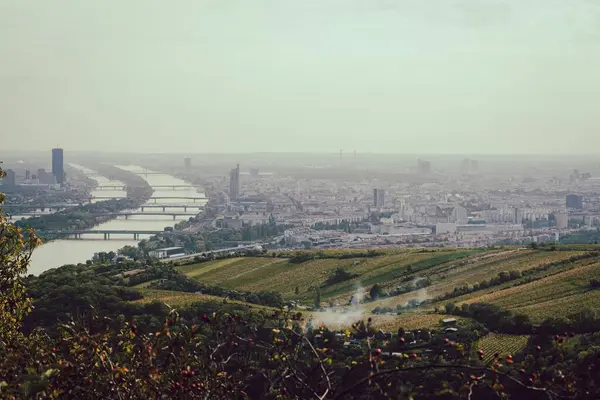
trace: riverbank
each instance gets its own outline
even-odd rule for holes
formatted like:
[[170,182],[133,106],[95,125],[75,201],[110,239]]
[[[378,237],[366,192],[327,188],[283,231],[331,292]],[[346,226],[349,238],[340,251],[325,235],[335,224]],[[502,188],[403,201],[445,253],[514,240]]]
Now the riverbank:
[[[169,212],[177,213],[182,211],[182,205],[188,205],[188,212],[194,212],[204,205],[205,201],[195,201],[191,198],[204,196],[204,193],[200,193],[187,182],[169,175],[150,171],[148,175],[143,174],[144,168],[132,165],[120,165],[114,168],[128,171],[139,179],[143,179],[154,191],[151,197],[161,197],[160,205],[166,209],[146,209],[148,216],[141,212],[143,204],[126,211],[134,211],[134,216],[113,218],[94,227],[90,231],[102,230],[119,231],[162,231],[167,227],[173,227],[176,223],[189,219],[187,215],[174,215]],[[83,263],[93,258],[96,253],[118,253],[124,246],[132,246],[137,248],[140,244],[140,240],[133,240],[131,235],[114,235],[108,240],[104,240],[103,233],[91,233],[82,234],[80,240],[62,239],[50,241],[35,249],[32,256],[30,266],[30,274],[38,275],[48,270],[65,265]],[[117,181],[112,172],[118,172],[111,169],[102,171],[110,177],[98,176],[93,168],[97,166],[87,163],[81,166],[89,176],[93,176],[99,182],[99,186],[105,186],[92,192],[93,197],[123,197],[127,194],[123,188],[127,185],[123,182]],[[139,239],[144,242],[151,238],[151,234],[142,234]],[[166,215],[160,215],[155,211],[163,211]],[[151,199],[149,205],[155,205]]]
[[109,200],[72,207],[56,213],[39,216],[18,221],[14,224],[24,229],[33,228],[42,242],[48,242],[69,236],[70,231],[90,229],[98,225],[116,218],[116,216],[99,215],[97,214],[115,213],[127,210],[135,209],[147,202],[153,194],[153,190],[149,183],[134,173],[105,164],[95,164],[89,166],[102,175],[113,177],[124,184],[127,189],[126,198]]

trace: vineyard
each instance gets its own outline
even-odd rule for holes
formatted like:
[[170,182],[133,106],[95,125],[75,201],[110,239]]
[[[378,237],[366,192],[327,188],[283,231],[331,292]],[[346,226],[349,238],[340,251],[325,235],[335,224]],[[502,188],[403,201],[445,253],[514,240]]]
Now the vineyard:
[[[189,277],[210,285],[217,285],[244,291],[252,291],[267,290],[280,292],[285,298],[312,298],[316,287],[322,287],[329,276],[338,268],[342,268],[351,274],[359,275],[355,278],[335,285],[322,288],[322,298],[328,298],[353,293],[360,286],[368,286],[378,283],[391,286],[397,282],[399,278],[416,270],[427,269],[445,262],[468,255],[472,251],[449,249],[451,250],[427,251],[403,250],[368,258],[364,257],[339,259],[335,258],[320,258],[298,263],[294,263],[285,258],[252,257],[242,258],[234,258],[180,267],[177,268]],[[299,295],[295,293],[297,286]]]
[[493,359],[495,353],[498,353],[502,357],[508,355],[513,355],[523,350],[526,346],[530,337],[526,335],[512,335],[491,333],[475,342],[474,349],[481,349],[484,353],[484,357],[483,361],[487,363]]
[[441,320],[445,318],[455,318],[459,321],[463,318],[450,315],[440,314],[421,314],[415,313],[413,314],[410,313],[397,316],[373,316],[373,323],[376,328],[386,331],[395,332],[401,327],[405,329],[409,329],[430,328],[428,329],[439,328],[441,325]]
[[600,307],[600,291],[589,289],[589,280],[597,277],[600,272],[600,263],[583,263],[569,270],[525,284],[472,297],[464,302],[468,303],[479,302],[496,304],[502,307],[521,313],[529,315],[535,323],[553,315],[565,315],[580,310],[584,307],[595,308]]
[[458,262],[449,262],[440,264],[425,271],[422,276],[426,276],[433,281],[432,285],[418,293],[412,292],[374,302],[369,305],[369,309],[376,307],[393,307],[406,304],[409,300],[417,298],[421,300],[433,298],[451,292],[454,288],[472,284],[495,277],[499,273],[505,271],[520,271],[553,262],[559,262],[567,260],[573,256],[584,254],[584,252],[544,252],[529,250],[509,251],[480,255],[476,255],[462,259]]
[[[177,267],[180,272],[204,284],[223,287],[248,292],[273,291],[281,293],[285,300],[295,300],[309,306],[314,303],[316,288],[320,289],[322,306],[333,305],[331,312],[303,312],[308,316],[327,324],[347,326],[359,319],[372,318],[376,328],[392,331],[400,327],[408,329],[437,327],[443,315],[432,311],[443,310],[446,303],[492,303],[515,312],[527,314],[535,324],[552,315],[567,315],[585,308],[600,308],[600,291],[589,288],[589,280],[597,277],[600,272],[600,264],[595,256],[571,260],[585,254],[585,249],[554,251],[519,248],[489,249],[443,249],[432,251],[419,249],[396,249],[368,257],[356,250],[357,257],[352,257],[352,252],[339,250],[315,253],[302,262],[282,257],[237,257]],[[426,300],[451,292],[455,288],[474,284],[497,277],[500,272],[533,270],[542,267],[520,279],[512,280],[460,296],[414,309],[405,310],[399,315],[375,315],[370,312],[376,307],[389,307],[395,310],[397,305],[406,305],[411,299]],[[137,287],[144,292],[142,303],[157,299],[177,308],[194,302],[225,301],[213,296],[146,289],[143,284]],[[389,292],[399,286],[410,284],[425,277],[431,282],[429,286],[402,294],[371,301],[368,297],[369,288],[376,282]],[[342,309],[360,288],[368,296],[359,314],[339,311],[332,316],[333,309]],[[338,283],[326,285],[327,279],[340,267],[352,278]],[[485,339],[493,343],[503,338],[491,336]]]
[[184,292],[152,289],[139,289],[144,298],[133,302],[144,304],[154,301],[164,302],[171,307],[183,307],[195,303],[209,303],[213,302],[244,305],[248,307],[263,309],[268,309],[269,307],[232,300],[221,297],[209,295]]

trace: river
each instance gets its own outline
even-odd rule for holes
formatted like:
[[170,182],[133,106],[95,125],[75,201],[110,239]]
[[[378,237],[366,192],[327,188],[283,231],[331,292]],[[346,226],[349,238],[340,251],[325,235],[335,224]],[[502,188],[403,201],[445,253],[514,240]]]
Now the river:
[[[47,243],[34,250],[31,259],[28,273],[37,275],[49,269],[58,267],[67,264],[75,264],[91,259],[94,253],[116,251],[126,245],[136,245],[138,241],[127,235],[112,235],[110,240],[104,240],[103,234],[88,234],[82,236],[82,240],[58,240]],[[92,230],[162,230],[168,226],[174,226],[178,221],[187,220],[190,216],[176,216],[175,221],[171,215],[158,216],[146,215],[135,215],[137,216],[119,217],[97,226]],[[204,197],[204,193],[200,193],[194,188],[155,188],[153,195],[157,197],[171,197],[166,199],[156,199],[157,204],[188,204],[197,206],[206,204],[206,200],[177,199],[177,197]],[[122,169],[138,173],[149,172],[141,175],[151,186],[166,185],[185,185],[192,186],[187,182],[166,174],[157,174],[152,171],[148,171],[138,166],[116,166]],[[112,181],[105,177],[94,175],[94,171],[77,165],[71,165],[85,173],[98,182],[99,186],[115,185],[124,186],[122,182]],[[104,189],[97,189],[91,192],[92,196],[122,197],[126,194],[123,190]],[[163,208],[145,208],[143,212],[161,212]],[[164,211],[184,211],[180,208],[167,207]],[[188,208],[187,212],[198,212],[197,208]],[[152,235],[140,235],[140,239],[148,238]],[[151,205],[156,203],[151,199],[147,204]],[[142,212],[139,207],[135,212]]]

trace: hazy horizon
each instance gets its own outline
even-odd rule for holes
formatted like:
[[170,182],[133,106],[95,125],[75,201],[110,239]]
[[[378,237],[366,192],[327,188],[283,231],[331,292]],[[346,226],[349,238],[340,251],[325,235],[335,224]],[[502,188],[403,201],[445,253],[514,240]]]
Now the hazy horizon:
[[155,0],[84,2],[69,0],[29,3],[16,0],[0,0],[0,134],[3,150],[46,150],[58,146],[70,151],[179,154],[286,153],[353,154],[481,154],[590,154],[600,143],[597,119],[600,108],[600,5],[588,0],[457,0],[443,3],[412,0],[232,0],[227,2],[183,0],[170,4]]

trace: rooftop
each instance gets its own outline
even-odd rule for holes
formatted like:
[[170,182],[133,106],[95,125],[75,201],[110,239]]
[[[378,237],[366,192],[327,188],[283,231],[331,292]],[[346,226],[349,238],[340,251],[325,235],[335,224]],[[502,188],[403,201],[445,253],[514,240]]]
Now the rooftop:
[[169,247],[165,248],[156,249],[153,251],[167,251],[183,249],[183,247]]

